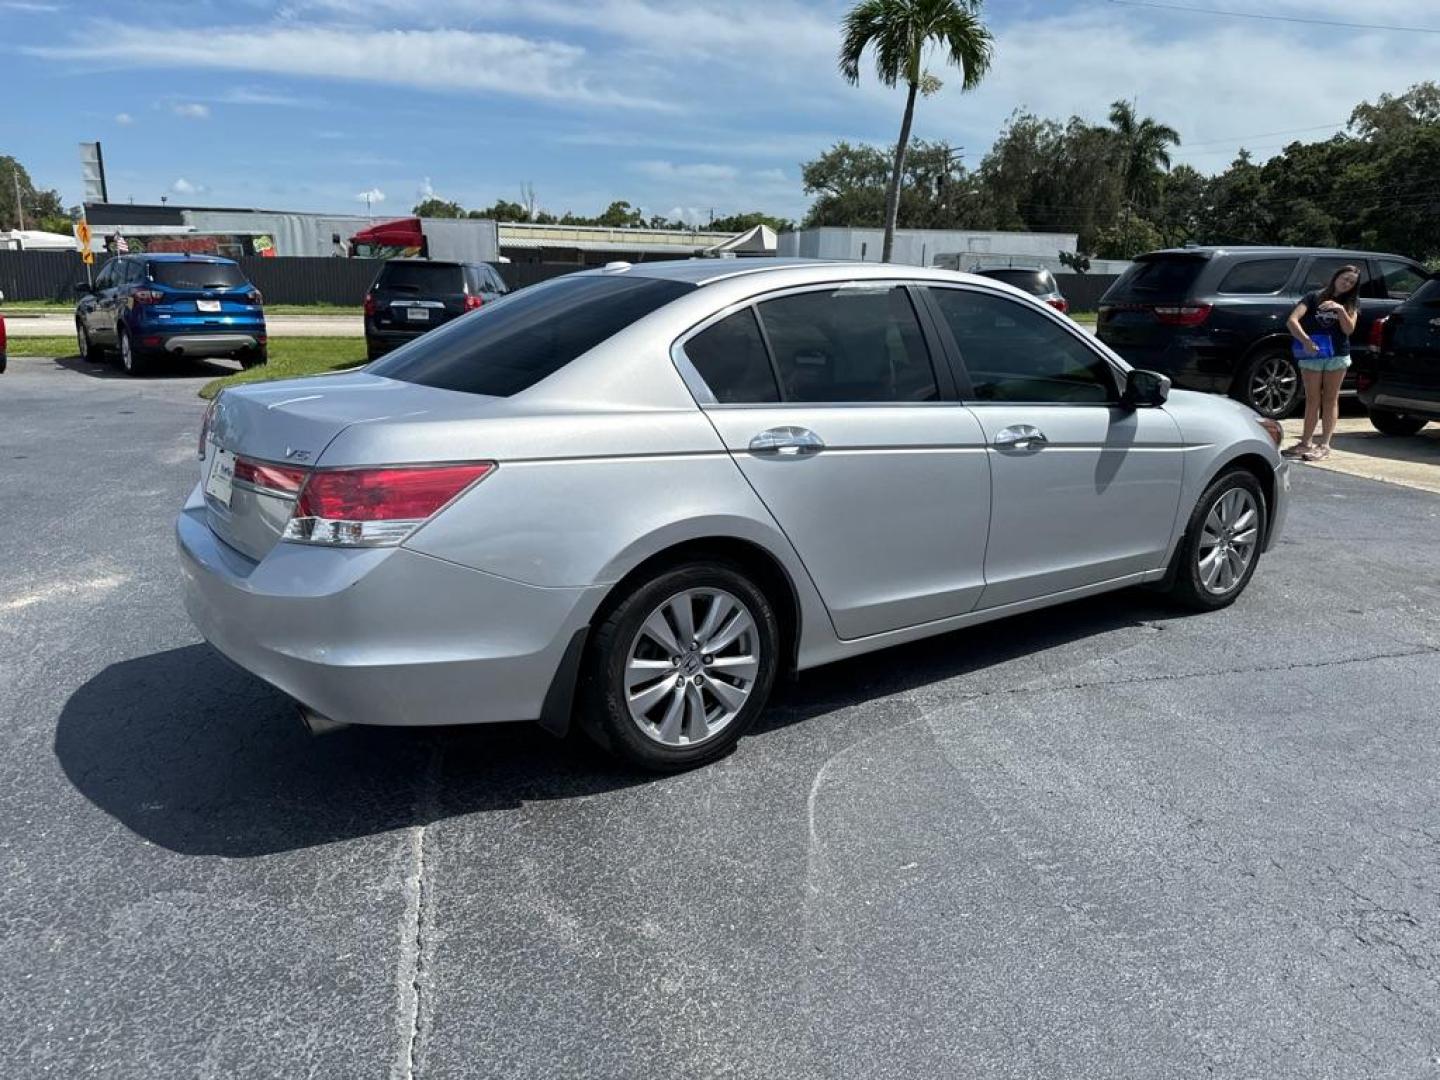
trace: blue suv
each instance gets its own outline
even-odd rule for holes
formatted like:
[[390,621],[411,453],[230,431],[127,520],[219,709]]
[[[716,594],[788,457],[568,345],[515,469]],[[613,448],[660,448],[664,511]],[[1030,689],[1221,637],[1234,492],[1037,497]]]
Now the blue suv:
[[233,260],[201,255],[152,253],[121,256],[108,260],[92,284],[77,283],[76,331],[80,355],[97,361],[106,350],[114,349],[126,374],[139,375],[158,357],[231,357],[246,369],[267,362],[267,338],[262,296]]

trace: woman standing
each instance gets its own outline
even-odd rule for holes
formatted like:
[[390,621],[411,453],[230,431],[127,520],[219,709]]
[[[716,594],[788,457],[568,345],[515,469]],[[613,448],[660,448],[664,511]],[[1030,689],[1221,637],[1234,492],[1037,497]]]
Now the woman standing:
[[[1299,443],[1285,451],[1285,456],[1316,462],[1328,456],[1332,436],[1338,420],[1338,402],[1341,385],[1350,363],[1350,337],[1354,331],[1358,315],[1360,273],[1355,265],[1347,265],[1338,269],[1325,289],[1306,295],[1292,311],[1286,325],[1296,343],[1296,355],[1304,383],[1305,412],[1302,436]],[[1313,441],[1315,430],[1323,418],[1319,443]]]

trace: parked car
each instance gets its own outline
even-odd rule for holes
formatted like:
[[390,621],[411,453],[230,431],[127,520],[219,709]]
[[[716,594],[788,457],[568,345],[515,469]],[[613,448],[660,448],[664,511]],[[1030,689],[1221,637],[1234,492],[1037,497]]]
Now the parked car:
[[143,374],[154,361],[167,356],[235,358],[247,369],[267,362],[268,346],[262,294],[247,279],[241,267],[233,260],[206,255],[150,253],[114,257],[104,264],[93,283],[77,282],[78,300],[75,313],[77,344],[81,357],[96,361],[112,349],[126,374]]
[[509,291],[499,273],[489,264],[401,259],[383,263],[364,300],[364,320],[367,354],[372,360],[450,320],[498,299]]
[[1387,435],[1416,435],[1429,421],[1440,421],[1440,274],[1427,281],[1407,300],[1386,317],[1375,321],[1371,342],[1376,346],[1356,372],[1358,395],[1376,429]]
[[562,732],[573,714],[595,740],[638,766],[669,771],[714,759],[752,725],[781,674],[1108,590],[1149,582],[1199,610],[1234,602],[1283,525],[1289,487],[1278,425],[1227,399],[1169,390],[1165,377],[1133,369],[1055,310],[980,277],[912,266],[766,260],[665,261],[576,273],[525,289],[357,372],[227,389],[213,403],[200,435],[200,478],[176,523],[187,607],[198,629],[224,654],[296,699],[314,724],[426,725],[533,719]]
[[976,269],[976,275],[1001,281],[1014,286],[1034,296],[1063,313],[1068,313],[1069,305],[1059,288],[1054,275],[1047,269],[1037,266],[1027,267],[1001,267]]
[[[1296,413],[1303,405],[1303,387],[1284,322],[1301,297],[1325,286],[1339,267],[1352,263],[1360,269],[1362,282],[1358,325],[1352,339],[1352,354],[1358,362],[1368,352],[1370,327],[1376,318],[1390,313],[1426,279],[1421,266],[1401,256],[1341,250],[1273,247],[1197,247],[1159,251],[1143,255],[1106,291],[1100,303],[1096,335],[1130,363],[1170,375],[1177,387],[1230,394],[1265,417],[1282,418]],[[1353,377],[1347,379],[1345,390],[1354,390]]]

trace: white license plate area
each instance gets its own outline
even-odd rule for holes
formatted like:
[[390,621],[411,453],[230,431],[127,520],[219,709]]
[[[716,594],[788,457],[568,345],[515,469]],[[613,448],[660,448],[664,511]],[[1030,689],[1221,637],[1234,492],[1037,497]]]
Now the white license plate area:
[[406,316],[407,320],[416,322],[423,321],[429,322],[430,314],[429,309],[417,307],[411,307],[406,309]]
[[202,299],[196,301],[197,309],[199,312],[210,313],[217,313],[221,311],[221,302],[218,300],[206,300]]
[[206,494],[228,508],[231,504],[235,466],[235,454],[218,448],[213,455],[205,486]]

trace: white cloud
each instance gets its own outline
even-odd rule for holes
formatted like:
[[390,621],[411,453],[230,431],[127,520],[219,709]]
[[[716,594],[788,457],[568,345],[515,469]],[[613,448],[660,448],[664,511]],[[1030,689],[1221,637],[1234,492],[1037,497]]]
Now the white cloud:
[[190,102],[192,103],[177,103],[172,106],[172,110],[176,116],[192,119],[207,119],[210,115],[210,110],[208,106],[200,103]]
[[377,204],[385,201],[386,197],[385,193],[377,188],[372,187],[355,195],[357,201],[369,204]]
[[417,195],[418,201],[423,202],[432,199],[436,197],[436,193],[429,176],[423,178],[422,184],[417,191]]
[[632,167],[636,172],[655,180],[731,181],[739,177],[739,171],[734,166],[703,163],[678,165],[672,162],[663,160],[648,160],[635,163]]
[[322,108],[324,103],[317,100],[302,98],[244,86],[231,89],[215,100],[225,104],[298,108]]
[[134,118],[129,113],[121,112],[114,116],[115,123],[122,126],[128,126],[134,124]]
[[183,177],[175,179],[171,186],[171,191],[176,194],[185,195],[203,194],[207,192],[208,188],[202,185],[194,184]]
[[[256,30],[168,28],[164,33],[122,24],[104,24],[66,45],[29,49],[37,55],[118,67],[211,68],[370,82],[431,90],[480,91],[612,107],[674,111],[673,104],[612,89],[616,77],[612,67],[591,65],[584,48],[566,43],[528,39],[517,35],[454,29],[418,30],[362,30],[333,26],[274,25]],[[206,108],[196,104],[176,107],[176,111]]]

